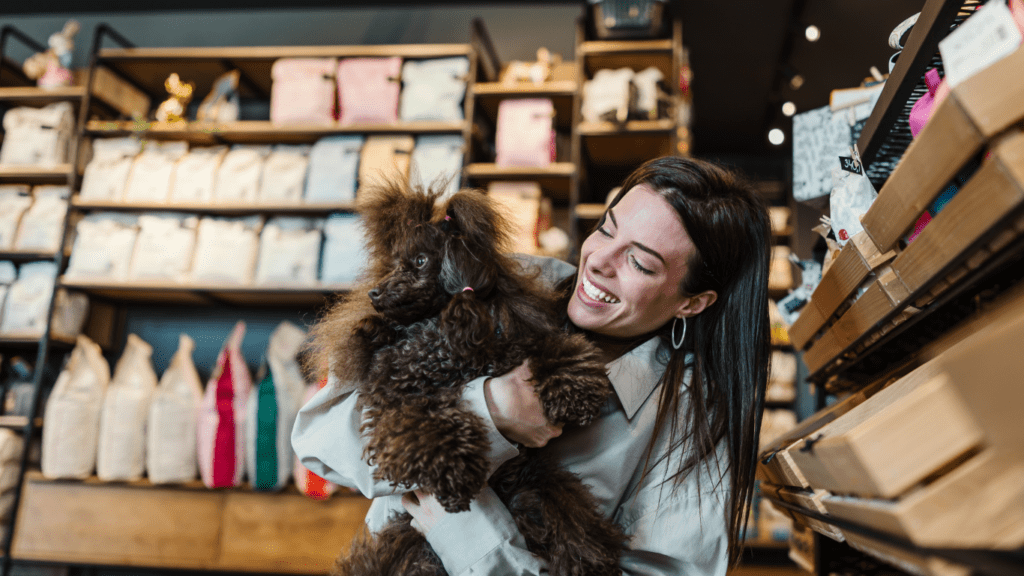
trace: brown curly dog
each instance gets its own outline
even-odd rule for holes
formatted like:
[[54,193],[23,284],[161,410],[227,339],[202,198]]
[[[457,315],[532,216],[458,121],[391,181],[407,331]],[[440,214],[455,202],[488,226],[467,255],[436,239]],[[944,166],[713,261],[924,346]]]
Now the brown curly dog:
[[[483,193],[464,189],[439,206],[439,192],[410,188],[406,182],[391,182],[372,190],[361,203],[370,260],[361,285],[328,311],[313,329],[313,365],[330,365],[339,383],[357,387],[367,441],[364,457],[377,467],[376,476],[402,488],[416,487],[433,494],[449,512],[467,510],[473,497],[488,483],[511,512],[531,551],[549,562],[551,574],[581,576],[620,575],[618,560],[626,539],[618,527],[602,516],[584,483],[537,450],[525,450],[488,477],[487,436],[483,421],[460,404],[463,384],[481,376],[505,374],[528,359],[538,393],[550,422],[571,425],[587,425],[599,412],[612,390],[596,349],[582,335],[565,333],[555,321],[554,296],[501,249],[508,237],[506,224]],[[344,575],[444,575],[445,570],[423,536],[411,527],[409,514],[396,514],[384,531],[357,539],[349,553],[339,558],[334,573]]]

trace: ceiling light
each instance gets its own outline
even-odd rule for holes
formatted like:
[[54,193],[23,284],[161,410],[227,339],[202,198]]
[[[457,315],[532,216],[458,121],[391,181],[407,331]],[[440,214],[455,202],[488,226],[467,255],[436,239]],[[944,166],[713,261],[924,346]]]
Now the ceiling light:
[[796,111],[796,105],[790,101],[786,101],[782,106],[782,111],[784,115],[788,117],[794,115]]
[[819,28],[813,25],[809,25],[805,30],[805,36],[807,40],[811,42],[815,42],[820,39],[820,32]]
[[774,128],[769,131],[768,136],[769,142],[774,145],[781,145],[785,140],[785,135],[782,129]]
[[804,83],[804,78],[798,74],[793,76],[790,80],[790,87],[794,90],[798,90]]

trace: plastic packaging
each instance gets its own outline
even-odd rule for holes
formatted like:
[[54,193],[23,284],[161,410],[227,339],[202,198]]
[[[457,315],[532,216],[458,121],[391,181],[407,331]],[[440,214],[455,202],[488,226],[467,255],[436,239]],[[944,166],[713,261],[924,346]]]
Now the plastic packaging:
[[167,280],[175,282],[186,282],[191,267],[197,232],[199,218],[193,215],[163,213],[161,214],[143,214],[138,217],[139,231],[135,242],[127,277],[133,280]]
[[334,121],[335,95],[335,74],[337,66],[337,60],[333,58],[283,58],[276,60],[271,69],[272,80],[270,118],[273,123],[290,123],[329,124]]
[[495,136],[496,164],[500,166],[520,166],[541,167],[549,165],[554,159],[554,107],[551,99],[539,98],[503,100],[499,105]]
[[0,148],[0,164],[51,166],[67,162],[69,145],[74,135],[75,126],[73,108],[69,102],[57,102],[40,108],[28,107],[19,107],[8,110],[3,116],[4,139]]
[[464,99],[469,68],[469,59],[464,57],[434,59],[406,61],[402,66],[401,74],[403,84],[400,98],[399,115],[403,121],[431,120],[436,121],[457,121],[465,118],[461,104]]
[[255,284],[297,285],[311,286],[316,284],[320,258],[323,224],[323,220],[291,217],[275,217],[267,221],[260,236],[260,245],[255,276]]
[[257,200],[261,203],[270,204],[297,204],[301,202],[304,190],[311,146],[307,145],[276,145],[265,160],[261,182]]
[[417,137],[411,158],[410,175],[410,181],[414,184],[421,184],[425,189],[445,183],[443,199],[449,197],[458,191],[463,164],[465,142],[460,135],[426,135]]
[[172,187],[172,178],[176,163],[188,153],[188,143],[183,141],[168,142],[146,141],[140,154],[134,159],[123,197],[124,202],[163,203],[167,201]]
[[117,280],[125,280],[128,276],[128,272],[138,235],[138,217],[130,214],[95,212],[87,215],[77,223],[74,244],[65,277],[72,279],[83,278],[97,278]]
[[252,281],[259,243],[259,235],[263,220],[259,217],[233,218],[204,217],[200,220],[197,230],[196,247],[190,279],[195,282],[205,282],[239,284],[248,284]]
[[169,203],[186,204],[208,204],[213,201],[217,175],[220,166],[228,152],[228,146],[215,146],[202,148],[192,148],[175,166],[169,198]]
[[256,201],[262,176],[265,159],[271,153],[271,147],[263,145],[234,145],[224,158],[218,168],[213,200],[217,203],[248,204]]
[[339,103],[339,124],[346,125],[358,123],[385,124],[394,123],[398,117],[398,107],[401,85],[399,76],[401,71],[402,59],[398,56],[379,58],[345,58],[339,62],[337,72]]
[[368,259],[364,243],[364,232],[361,220],[356,214],[333,214],[324,221],[324,245],[322,254],[320,279],[323,284],[330,285],[350,283],[355,281],[365,265]]
[[304,196],[304,201],[309,204],[351,202],[355,200],[358,169],[361,151],[364,141],[363,136],[351,135],[337,135],[322,138],[315,143],[310,151],[308,171]]
[[23,215],[15,240],[15,248],[19,250],[28,250],[44,252],[55,252],[60,248],[63,237],[63,225],[68,206],[69,190],[68,186],[40,185],[33,188],[34,201],[31,206]]
[[36,338],[42,335],[45,330],[46,321],[57,273],[56,263],[43,261],[27,263],[20,266],[18,279],[9,287],[0,324],[0,335]]

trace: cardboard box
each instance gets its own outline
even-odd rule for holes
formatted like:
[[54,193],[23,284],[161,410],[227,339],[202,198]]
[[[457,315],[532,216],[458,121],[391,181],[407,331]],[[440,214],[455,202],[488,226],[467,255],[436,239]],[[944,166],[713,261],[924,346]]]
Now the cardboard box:
[[976,154],[988,140],[1024,118],[1024,98],[1019,97],[1024,90],[1024,46],[1012,54],[953,88],[948,96],[935,109],[929,121],[905,152],[903,157],[880,191],[877,199],[862,219],[863,228],[881,250],[893,249],[928,206],[969,159]]

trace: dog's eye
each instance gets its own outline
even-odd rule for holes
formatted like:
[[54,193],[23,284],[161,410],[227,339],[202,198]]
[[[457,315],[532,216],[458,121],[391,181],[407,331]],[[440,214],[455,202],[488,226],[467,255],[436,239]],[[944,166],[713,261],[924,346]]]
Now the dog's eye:
[[422,268],[427,262],[427,257],[423,254],[421,254],[417,256],[415,260],[415,264],[417,268]]

